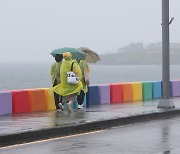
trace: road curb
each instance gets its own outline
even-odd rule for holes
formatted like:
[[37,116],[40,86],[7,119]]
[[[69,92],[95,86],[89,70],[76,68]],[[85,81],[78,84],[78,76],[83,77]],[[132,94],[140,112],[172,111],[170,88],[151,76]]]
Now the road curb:
[[99,121],[88,122],[81,124],[75,124],[70,126],[58,127],[43,129],[32,131],[25,132],[14,134],[10,134],[2,136],[0,136],[0,147],[27,142],[30,142],[38,140],[51,138],[54,137],[59,137],[76,134],[91,131],[104,129],[116,126],[118,126],[130,124],[141,122],[145,122],[145,121],[161,119],[168,118],[175,116],[180,115],[180,110],[179,110],[173,109],[175,110],[171,110],[165,111],[152,113],[142,114],[125,117],[121,117],[112,119],[108,119]]

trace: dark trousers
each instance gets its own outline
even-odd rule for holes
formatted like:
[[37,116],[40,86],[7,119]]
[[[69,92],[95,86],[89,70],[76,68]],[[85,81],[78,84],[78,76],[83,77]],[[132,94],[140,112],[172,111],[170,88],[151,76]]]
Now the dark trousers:
[[[54,92],[54,97],[56,109],[60,109],[59,104],[60,102],[61,104],[61,101],[62,97],[58,94]],[[53,87],[57,85],[57,84],[56,80],[53,85]]]
[[59,94],[58,94],[54,92],[54,97],[56,109],[60,109],[59,106],[60,98]]
[[82,105],[83,103],[85,94],[83,90],[82,89],[79,96],[78,94],[77,100],[79,105]]

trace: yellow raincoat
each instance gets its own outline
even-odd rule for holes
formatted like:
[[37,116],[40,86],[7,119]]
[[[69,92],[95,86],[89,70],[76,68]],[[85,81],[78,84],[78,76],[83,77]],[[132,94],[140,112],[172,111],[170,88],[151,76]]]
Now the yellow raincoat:
[[57,84],[60,83],[60,69],[62,62],[55,62],[51,67],[51,68],[50,72],[52,81],[52,85],[54,85],[55,81],[55,79]]
[[54,91],[60,95],[62,96],[66,96],[76,93],[80,92],[82,88],[82,82],[80,81],[82,77],[81,69],[80,68],[77,63],[78,62],[74,62],[73,67],[73,72],[78,76],[80,80],[79,80],[78,84],[72,85],[74,84],[69,84],[67,81],[67,72],[70,71],[71,71],[71,66],[73,61],[70,59],[68,60],[63,61],[61,66],[60,73],[60,80],[61,84],[60,82],[57,86],[54,87]]
[[84,67],[86,67],[88,74],[90,71],[90,69],[88,63],[84,60],[80,60],[79,65],[82,73],[82,77],[81,81],[83,85],[82,91],[83,89],[84,93],[88,92],[88,87],[86,83],[85,84],[84,71]]

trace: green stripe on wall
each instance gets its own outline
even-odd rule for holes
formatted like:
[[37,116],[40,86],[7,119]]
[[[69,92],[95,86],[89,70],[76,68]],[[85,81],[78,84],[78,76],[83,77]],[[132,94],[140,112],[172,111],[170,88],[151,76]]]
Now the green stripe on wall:
[[143,93],[143,100],[147,100],[152,99],[152,82],[144,82],[142,83]]

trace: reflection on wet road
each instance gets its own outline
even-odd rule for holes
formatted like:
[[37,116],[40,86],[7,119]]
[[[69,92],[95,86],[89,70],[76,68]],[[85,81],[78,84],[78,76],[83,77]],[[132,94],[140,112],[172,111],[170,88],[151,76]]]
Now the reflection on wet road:
[[105,131],[101,131],[65,137],[53,139],[46,141],[32,143],[18,146],[14,146],[5,148],[0,148],[0,153],[5,154],[11,154],[24,153],[28,154],[33,153],[37,154],[41,153],[45,154],[54,153],[63,153],[72,154],[76,153],[80,154],[91,153],[105,153],[103,154],[110,153],[118,153],[129,154],[133,153],[142,154],[166,154],[175,153],[180,154],[180,117],[175,117],[169,119],[159,120],[142,123],[140,123],[118,127],[112,128]]

